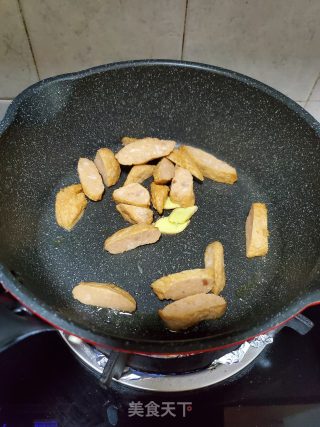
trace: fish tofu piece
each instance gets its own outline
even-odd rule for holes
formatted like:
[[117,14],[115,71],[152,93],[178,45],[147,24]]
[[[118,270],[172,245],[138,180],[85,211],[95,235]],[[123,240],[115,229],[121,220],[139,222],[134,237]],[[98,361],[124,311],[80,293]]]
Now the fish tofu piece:
[[213,272],[214,284],[212,290],[213,293],[218,295],[224,288],[226,283],[225,269],[224,262],[224,251],[223,246],[220,241],[216,241],[211,243],[206,247],[204,258],[205,264],[205,268],[209,269]]
[[153,221],[153,212],[152,210],[148,208],[135,206],[133,205],[124,204],[120,203],[115,207],[125,220],[133,224],[151,224]]
[[158,241],[161,235],[160,231],[152,225],[144,224],[136,224],[123,229],[118,231],[108,238],[106,240],[104,244],[104,249],[113,254],[117,254],[134,249],[139,246],[155,243],[157,241]]
[[84,304],[113,309],[126,312],[132,312],[136,310],[136,301],[129,293],[118,286],[114,284],[108,283],[86,282],[81,282],[73,288],[72,293],[74,298]]
[[97,151],[94,162],[99,171],[102,176],[104,183],[107,187],[114,185],[118,182],[121,172],[120,164],[116,159],[113,152],[107,148],[102,148]]
[[133,205],[143,207],[148,207],[150,204],[150,195],[148,190],[139,183],[134,183],[121,187],[115,190],[112,195],[113,198],[116,203],[121,203]]
[[159,185],[153,182],[152,182],[150,187],[151,191],[151,199],[153,206],[158,212],[160,214],[162,214],[164,207],[165,202],[169,193],[169,187],[165,185]]
[[175,331],[186,329],[204,320],[210,320],[217,319],[224,315],[227,305],[225,299],[212,293],[208,294],[200,294],[189,296],[169,304],[162,309],[158,311],[159,315],[169,329]]
[[266,255],[268,251],[268,238],[269,234],[268,230],[267,211],[267,206],[263,203],[253,203],[246,221],[246,227],[245,225],[246,235],[246,256],[249,258]]
[[121,165],[135,165],[147,163],[151,160],[167,156],[174,149],[175,145],[175,141],[169,140],[163,140],[156,138],[144,138],[135,141],[123,147],[115,156]]
[[181,146],[177,149],[174,149],[167,158],[179,166],[190,171],[192,175],[202,181],[204,180],[204,177],[196,162],[193,159],[188,153],[185,146]]
[[87,200],[82,190],[81,184],[76,184],[61,189],[56,195],[55,208],[56,220],[59,226],[69,231],[74,227],[76,223],[80,220],[87,205]]
[[129,172],[125,182],[124,181],[124,186],[125,186],[132,183],[141,183],[152,176],[154,171],[155,167],[154,165],[136,165],[131,168],[130,172]]
[[166,158],[164,158],[160,160],[160,161],[156,166],[153,173],[154,181],[157,184],[165,184],[169,182],[173,179],[175,171],[175,169],[174,165],[171,161]]
[[200,149],[193,147],[188,146],[184,146],[184,150],[191,156],[198,166],[202,173],[204,177],[209,178],[215,181],[228,184],[232,184],[237,181],[237,173],[236,169],[227,163],[204,151]]
[[210,269],[195,269],[191,270],[187,270],[162,277],[151,284],[151,287],[160,300],[169,299],[177,300],[192,295],[203,293],[207,293],[213,288],[213,277]]
[[175,170],[175,174],[171,184],[170,194],[170,198],[173,202],[178,204],[182,207],[187,207],[195,205],[195,197],[193,189],[193,178],[191,173],[187,170],[176,165]]
[[105,188],[102,179],[96,166],[94,162],[86,158],[80,158],[78,162],[78,173],[81,185],[82,185],[83,191],[87,197],[91,200],[96,201],[101,200]]
[[126,137],[122,137],[121,142],[123,145],[127,145],[137,140],[137,138],[125,136]]

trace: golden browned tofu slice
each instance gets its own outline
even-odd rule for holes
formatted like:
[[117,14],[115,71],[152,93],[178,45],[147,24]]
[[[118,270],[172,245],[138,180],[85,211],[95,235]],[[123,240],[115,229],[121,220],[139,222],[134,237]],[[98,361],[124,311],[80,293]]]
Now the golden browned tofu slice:
[[156,138],[144,138],[135,141],[123,147],[116,155],[116,157],[120,164],[124,165],[128,165],[143,164],[155,159],[169,155],[172,150],[173,150],[175,145],[175,141],[167,140],[163,140]]
[[106,240],[104,244],[104,249],[113,254],[117,254],[134,249],[140,246],[154,243],[159,240],[161,234],[159,230],[152,225],[144,224],[136,224],[123,229],[118,231],[108,238]]
[[268,251],[268,238],[269,234],[268,230],[267,211],[267,206],[263,203],[253,203],[246,221],[246,256],[249,258],[266,255]]
[[222,183],[232,184],[237,181],[237,173],[236,169],[227,163],[204,151],[200,149],[188,146],[184,146],[187,153],[191,156],[198,166],[201,171],[203,176]]
[[137,138],[131,137],[124,136],[126,137],[122,137],[121,141],[123,145],[127,145],[137,140]]
[[157,210],[159,214],[162,214],[164,207],[165,202],[167,198],[169,191],[169,187],[165,185],[159,185],[152,182],[151,185],[151,200],[154,208]]
[[159,315],[169,329],[175,331],[186,329],[199,323],[204,320],[210,320],[217,319],[223,316],[226,310],[227,304],[224,298],[211,293],[209,294],[200,294],[189,296],[169,304],[162,309],[158,311]]
[[193,178],[191,173],[187,170],[176,165],[175,170],[175,174],[171,184],[170,194],[170,198],[173,202],[178,204],[182,207],[187,207],[195,205],[195,197],[193,189]]
[[193,159],[188,153],[185,146],[180,146],[179,148],[172,151],[168,157],[170,160],[179,166],[190,171],[192,175],[202,181],[204,180],[204,177],[196,162]]
[[153,221],[153,212],[150,208],[140,207],[132,205],[124,204],[120,203],[115,207],[125,220],[133,224],[151,224]]
[[115,190],[112,195],[113,198],[116,203],[121,203],[133,205],[143,207],[148,207],[150,204],[150,196],[149,191],[140,184],[136,183],[133,183],[128,185],[121,187]]
[[102,176],[104,183],[107,187],[114,185],[118,182],[121,173],[120,164],[116,159],[114,153],[110,149],[106,148],[102,148],[97,151],[94,162],[99,171]]
[[61,189],[56,195],[55,208],[56,220],[59,226],[69,231],[74,227],[76,223],[80,220],[87,205],[87,200],[82,190],[81,184],[76,184]]
[[211,270],[213,274],[214,282],[213,289],[212,287],[212,292],[218,295],[224,288],[226,283],[225,269],[224,262],[224,251],[223,246],[220,241],[216,241],[209,244],[206,249],[204,257],[205,263],[205,268]]
[[158,164],[157,164],[153,173],[154,181],[157,184],[165,184],[171,181],[174,175],[175,169],[174,165],[171,161],[166,158],[162,158]]
[[113,309],[125,312],[132,312],[136,310],[136,301],[129,293],[118,286],[110,283],[85,282],[81,282],[73,288],[72,292],[74,298],[84,304]]
[[152,176],[154,171],[155,166],[153,165],[136,165],[131,168],[130,172],[129,172],[125,182],[124,181],[124,186],[129,184],[136,183],[141,183]]
[[104,185],[102,179],[96,166],[93,161],[86,158],[80,158],[78,162],[78,173],[81,185],[82,185],[83,191],[88,198],[94,201],[101,200],[104,190]]
[[164,276],[152,283],[151,287],[160,300],[169,299],[177,300],[191,295],[209,292],[213,286],[213,277],[210,269],[194,269],[192,270],[188,270]]

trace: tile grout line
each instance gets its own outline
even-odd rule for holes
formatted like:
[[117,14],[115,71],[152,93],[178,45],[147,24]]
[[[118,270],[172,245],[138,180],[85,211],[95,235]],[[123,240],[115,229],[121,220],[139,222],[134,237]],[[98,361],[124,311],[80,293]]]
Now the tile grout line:
[[320,79],[320,72],[319,74],[315,81],[314,85],[313,85],[311,90],[308,96],[306,102],[305,100],[306,106],[308,102],[309,102],[313,92],[317,84]]
[[187,16],[188,8],[188,4],[189,0],[186,0],[185,7],[184,23],[183,32],[182,42],[181,51],[181,60],[183,60],[184,52],[185,40],[186,26]]
[[31,41],[27,27],[25,19],[23,13],[22,7],[20,1],[21,0],[17,0],[17,2],[20,14],[25,31],[27,38],[29,46],[34,63],[36,72],[37,74],[38,80],[40,80],[40,76],[36,61]]

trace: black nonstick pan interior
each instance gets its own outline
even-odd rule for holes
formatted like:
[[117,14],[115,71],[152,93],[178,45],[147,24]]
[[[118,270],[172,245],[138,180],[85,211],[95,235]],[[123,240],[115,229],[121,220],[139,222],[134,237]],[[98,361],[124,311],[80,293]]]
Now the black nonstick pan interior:
[[[303,109],[275,91],[246,77],[214,67],[160,61],[117,64],[48,80],[26,90],[12,105],[3,123],[0,144],[0,261],[3,266],[0,277],[6,287],[35,311],[56,325],[90,339],[128,349],[165,352],[196,350],[230,343],[251,336],[284,320],[308,304],[319,300],[319,250],[320,246],[319,185],[320,145],[319,127]],[[121,147],[120,138],[125,135],[137,137],[154,136],[201,148],[236,166],[239,179],[235,185],[226,185],[207,180],[203,183],[195,182],[196,203],[199,209],[187,230],[178,235],[161,237],[158,243],[118,255],[112,255],[103,250],[104,239],[127,224],[117,212],[111,197],[113,190],[124,181],[126,173],[122,174],[121,183],[107,190],[102,202],[90,202],[81,221],[69,234],[55,223],[54,207],[55,195],[61,187],[78,182],[76,169],[79,157],[93,158],[97,149],[106,146],[117,152]],[[160,302],[151,290],[150,284],[161,276],[187,269],[203,267],[203,255],[206,245],[214,240],[219,240],[224,244],[227,284],[222,294],[228,302],[227,314],[218,321],[207,321],[185,332],[173,333],[167,330],[156,313],[167,302]],[[114,282],[130,292],[137,300],[138,310],[132,316],[83,305],[72,298],[72,288],[80,281]],[[270,250],[266,257],[248,260],[245,255],[244,223],[252,202],[266,202],[269,212]]]

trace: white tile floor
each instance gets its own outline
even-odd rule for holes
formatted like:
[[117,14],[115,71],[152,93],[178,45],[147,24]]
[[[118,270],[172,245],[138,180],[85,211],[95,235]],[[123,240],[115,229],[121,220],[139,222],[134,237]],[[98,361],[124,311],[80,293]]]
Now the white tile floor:
[[10,100],[0,100],[0,120],[2,119],[5,114],[6,111],[8,107],[11,102]]
[[319,75],[318,79],[313,89],[310,97],[310,101],[320,101],[320,75]]
[[320,122],[320,101],[308,101],[305,106],[304,108],[315,118]]

